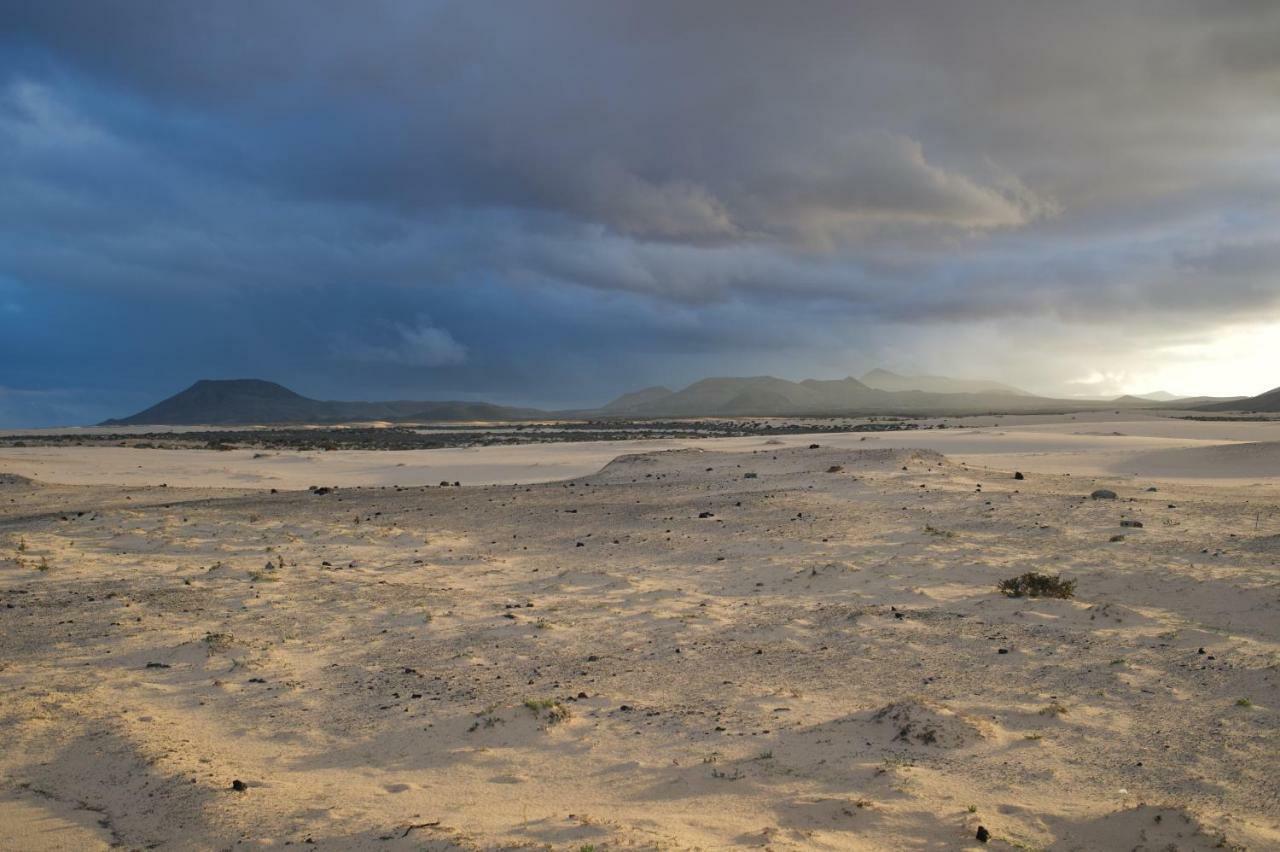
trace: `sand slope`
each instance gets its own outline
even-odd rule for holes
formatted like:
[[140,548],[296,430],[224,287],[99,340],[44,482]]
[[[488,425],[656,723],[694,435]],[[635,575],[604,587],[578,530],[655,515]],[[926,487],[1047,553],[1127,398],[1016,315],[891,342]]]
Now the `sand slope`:
[[1032,416],[964,419],[962,428],[913,431],[703,439],[633,440],[398,451],[279,452],[139,449],[118,447],[48,447],[0,448],[0,469],[50,483],[77,484],[302,489],[312,485],[435,485],[442,481],[479,485],[546,482],[589,475],[617,457],[629,453],[688,448],[735,452],[775,446],[804,447],[814,441],[851,450],[872,447],[939,450],[957,462],[994,469],[1094,476],[1158,477],[1162,479],[1268,485],[1280,484],[1280,456],[1272,448],[1237,463],[1205,454],[1160,454],[1165,451],[1202,449],[1280,440],[1280,422],[1204,422],[1129,414],[1115,415]]

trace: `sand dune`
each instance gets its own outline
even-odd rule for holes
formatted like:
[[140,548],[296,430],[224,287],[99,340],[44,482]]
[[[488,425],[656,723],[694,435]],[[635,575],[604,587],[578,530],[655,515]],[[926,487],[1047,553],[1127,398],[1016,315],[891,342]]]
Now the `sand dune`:
[[[629,453],[567,482],[454,488],[344,487],[326,494],[122,485],[43,485],[11,476],[0,481],[0,723],[7,733],[0,814],[13,846],[55,849],[59,831],[84,842],[185,849],[301,845],[325,849],[660,848],[973,849],[979,824],[993,833],[989,848],[1276,848],[1280,843],[1277,778],[1280,514],[1260,512],[1252,474],[1229,485],[1163,481],[1155,493],[1129,478],[982,470],[928,448],[763,445],[738,448]],[[1062,574],[1078,583],[1072,600],[1004,598],[996,581],[1033,569]],[[1217,449],[1186,436],[1150,452],[1184,454],[1182,475],[1215,453],[1249,455],[1249,444]],[[1020,433],[1015,440],[1074,454],[1103,437]],[[925,435],[979,448],[994,434]],[[1100,485],[1117,491],[1116,501],[1087,498]]]
[[1136,454],[1117,466],[1117,472],[1138,473],[1156,477],[1199,478],[1219,479],[1232,478],[1255,479],[1269,476],[1280,469],[1280,441],[1253,442],[1158,450]]
[[[303,489],[311,485],[434,485],[446,481],[475,485],[535,483],[589,475],[620,454],[691,447],[720,451],[740,451],[775,446],[806,446],[813,441],[851,449],[873,447],[937,449],[957,461],[991,469],[1094,476],[1113,475],[1203,480],[1213,472],[1189,454],[1180,468],[1177,456],[1152,456],[1155,452],[1280,439],[1280,423],[1226,423],[1174,420],[1151,417],[1132,419],[1082,415],[1075,417],[974,418],[963,422],[980,424],[944,430],[736,438],[615,441],[399,451],[272,452],[265,455],[252,451],[154,450],[111,447],[58,447],[0,448],[0,468],[47,483],[159,485],[199,487]],[[1252,465],[1224,465],[1216,476],[1230,485],[1244,479],[1265,483],[1280,479],[1280,462],[1265,453]]]

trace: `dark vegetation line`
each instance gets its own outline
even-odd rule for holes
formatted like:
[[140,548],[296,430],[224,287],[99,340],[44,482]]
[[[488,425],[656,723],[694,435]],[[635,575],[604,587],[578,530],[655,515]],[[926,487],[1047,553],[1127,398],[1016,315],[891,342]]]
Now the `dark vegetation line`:
[[75,446],[120,446],[145,449],[272,450],[413,450],[479,446],[657,439],[681,439],[915,430],[923,427],[916,422],[885,420],[874,422],[850,423],[790,422],[781,424],[758,421],[659,421],[603,423],[599,422],[507,425],[481,429],[474,426],[302,427],[275,427],[138,433],[18,435],[0,437],[0,447]]

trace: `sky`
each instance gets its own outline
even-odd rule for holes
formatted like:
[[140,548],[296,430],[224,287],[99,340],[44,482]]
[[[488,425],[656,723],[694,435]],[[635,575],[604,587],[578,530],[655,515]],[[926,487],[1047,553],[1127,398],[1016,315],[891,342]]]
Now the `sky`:
[[1280,385],[1280,4],[1269,0],[888,1],[632,0],[253,2],[0,0],[0,427],[85,423],[134,412],[202,378],[262,377],[324,399],[479,399],[556,408],[600,404],[624,391],[726,375],[838,378],[872,369],[990,378],[1056,397],[1148,392],[1245,396]]

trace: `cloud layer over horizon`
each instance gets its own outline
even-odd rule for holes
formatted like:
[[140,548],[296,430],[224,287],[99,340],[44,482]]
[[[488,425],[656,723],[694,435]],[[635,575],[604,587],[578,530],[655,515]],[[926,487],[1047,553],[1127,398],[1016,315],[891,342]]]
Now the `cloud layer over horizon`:
[[824,2],[462,2],[0,2],[0,427],[91,420],[126,413],[203,377],[260,376],[324,398],[486,398],[514,404],[586,405],[653,383],[677,385],[711,374],[839,377],[879,365],[906,371],[988,376],[1044,393],[1256,393],[1280,383],[1265,367],[1280,362],[1280,4],[1239,0],[1032,3]]

